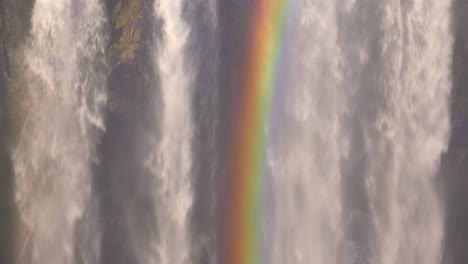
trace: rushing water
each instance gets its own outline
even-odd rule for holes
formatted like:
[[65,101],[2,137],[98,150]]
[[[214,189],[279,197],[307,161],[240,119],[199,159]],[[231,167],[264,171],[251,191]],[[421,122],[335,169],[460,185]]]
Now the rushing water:
[[[441,263],[444,234],[444,211],[434,183],[442,152],[446,150],[449,133],[450,66],[451,62],[450,0],[291,0],[291,8],[288,13],[271,113],[268,131],[266,172],[261,203],[261,263],[286,264],[348,264]],[[136,212],[150,222],[146,235],[132,225],[131,216],[115,213],[113,223],[127,223],[108,232],[127,232],[131,235],[108,234],[107,239],[114,237],[132,240],[121,242],[138,263],[188,264],[193,263],[216,263],[220,243],[219,222],[223,221],[220,207],[226,199],[222,190],[228,136],[218,134],[229,134],[232,99],[236,93],[239,73],[247,60],[242,52],[250,14],[242,9],[250,7],[249,1],[213,0],[155,0],[154,4],[155,34],[153,64],[157,81],[150,88],[156,94],[151,115],[157,129],[145,131],[142,137],[128,142],[153,142],[149,155],[137,165],[150,172],[150,181],[141,176],[125,175],[129,180],[140,181],[151,207],[134,208],[127,212]],[[105,126],[102,114],[106,100],[106,65],[104,59],[106,45],[104,0],[35,0],[30,36],[24,47],[25,91],[28,108],[18,143],[14,151],[15,195],[19,216],[18,263],[101,263],[101,229],[110,222],[97,223],[100,215],[107,211],[95,204],[92,193],[93,164],[100,162],[96,149]],[[135,192],[111,202],[138,206]]]
[[279,92],[274,100],[273,123],[270,142],[269,187],[264,199],[264,212],[267,216],[264,225],[264,253],[265,263],[402,263],[441,263],[444,222],[443,210],[434,185],[441,154],[447,147],[449,124],[450,65],[451,61],[450,1],[351,1],[346,5],[337,4],[333,1],[294,1],[282,63],[287,66],[281,72]]
[[20,216],[19,225],[22,235],[18,251],[18,263],[49,263],[54,264],[75,263],[75,229],[90,201],[91,185],[91,175],[90,166],[96,159],[94,151],[99,132],[104,129],[101,116],[102,108],[106,98],[105,93],[103,59],[105,40],[102,33],[104,20],[102,8],[98,1],[36,0],[33,10],[31,36],[24,50],[26,69],[25,75],[28,105],[26,119],[13,157],[16,186],[16,200]]
[[154,147],[154,152],[149,161],[150,168],[155,178],[154,195],[154,204],[157,214],[156,220],[158,235],[153,245],[154,253],[148,261],[167,264],[172,263],[190,263],[189,215],[193,200],[191,173],[192,167],[192,145],[193,129],[191,107],[191,99],[192,91],[189,86],[193,80],[191,69],[187,67],[187,58],[186,47],[190,30],[182,16],[185,2],[181,0],[162,0],[154,2],[155,16],[162,20],[163,34],[157,51],[155,55],[155,65],[161,80],[162,110],[161,120],[154,121],[160,123],[161,133],[160,141]]
[[[382,1],[376,2],[356,1],[353,5],[340,10],[342,31],[340,41],[345,61],[345,77],[348,101],[352,108],[347,129],[354,132],[350,136],[351,146],[343,177],[358,177],[362,187],[350,191],[349,186],[353,179],[348,179],[348,192],[363,192],[358,199],[360,210],[356,215],[348,206],[348,238],[353,246],[346,248],[368,263],[440,263],[444,224],[443,211],[434,185],[441,154],[447,148],[449,127],[449,96],[451,88],[450,69],[451,60],[450,1]],[[363,232],[367,237],[364,251],[356,241],[362,241]],[[363,166],[352,172],[353,162]],[[348,198],[354,199],[351,193]]]
[[265,207],[264,212],[267,216],[263,225],[266,236],[264,241],[269,243],[264,252],[264,263],[308,263],[312,260],[316,263],[334,263],[342,232],[342,211],[340,199],[340,161],[347,149],[342,135],[346,133],[340,123],[345,106],[340,67],[340,51],[336,44],[338,34],[335,21],[335,1],[296,1],[292,4],[280,61],[280,76],[273,100],[269,147],[269,165],[268,190],[264,198]]

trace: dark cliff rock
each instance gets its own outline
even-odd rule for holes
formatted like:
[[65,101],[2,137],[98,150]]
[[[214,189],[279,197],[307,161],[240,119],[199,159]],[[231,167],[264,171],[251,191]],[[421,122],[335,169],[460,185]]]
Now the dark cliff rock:
[[468,207],[466,203],[468,196],[468,82],[468,16],[468,2],[463,0],[453,0],[453,28],[454,38],[452,71],[453,87],[451,101],[452,131],[448,151],[443,157],[442,162],[441,179],[444,184],[444,190],[446,201],[446,232],[444,256],[443,264],[455,264],[468,263],[468,252],[466,249],[466,244],[468,240]]
[[0,215],[3,215],[0,219],[0,263],[9,263],[11,248],[9,241],[12,236],[11,231],[12,222],[11,221],[12,191],[12,181],[11,166],[6,145],[7,121],[7,110],[6,105],[8,74],[8,51],[6,47],[5,25],[6,19],[6,8],[4,2],[0,2],[0,7]]
[[[107,53],[111,69],[109,79],[109,92],[110,96],[108,106],[109,111],[114,112],[118,112],[128,115],[133,115],[142,109],[134,109],[134,107],[142,107],[148,100],[147,89],[153,77],[151,48],[152,44],[153,6],[153,1],[149,0],[107,0],[107,9],[109,14],[111,37]],[[142,101],[133,101],[137,99]]]
[[101,263],[139,263],[137,249],[140,253],[146,245],[136,248],[131,246],[132,236],[137,232],[139,237],[149,236],[153,219],[151,219],[152,211],[151,203],[142,188],[150,188],[149,184],[144,187],[145,177],[149,177],[141,164],[146,158],[145,151],[149,147],[142,143],[143,134],[148,132],[152,124],[151,120],[154,106],[150,104],[155,96],[154,85],[157,81],[152,64],[153,30],[153,0],[106,0],[106,6],[109,17],[109,23],[110,39],[107,51],[107,57],[110,68],[107,84],[108,94],[108,102],[105,115],[106,129],[99,146],[101,161],[96,165],[94,187],[95,197],[99,197],[101,236]]
[[137,53],[141,52],[143,44],[142,42],[143,36],[142,37],[144,17],[144,5],[143,1],[137,1],[133,0],[128,2],[125,4],[121,1],[119,1],[110,8],[111,13],[112,35],[112,40],[109,51],[109,56],[112,64],[117,65],[123,63],[136,64],[135,60]]
[[18,98],[13,98],[17,93],[14,89],[14,82],[12,81],[18,73],[16,67],[18,49],[23,42],[30,26],[30,17],[33,4],[32,0],[2,0],[0,3],[0,217],[0,263],[14,263],[16,226],[15,222],[14,185],[11,156],[12,142],[15,137],[15,125],[18,120],[14,120],[17,115],[14,111],[19,108],[12,104]]

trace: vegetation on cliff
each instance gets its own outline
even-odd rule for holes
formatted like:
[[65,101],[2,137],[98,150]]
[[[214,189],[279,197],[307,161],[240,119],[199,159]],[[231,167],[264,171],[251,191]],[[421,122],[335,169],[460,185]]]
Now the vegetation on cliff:
[[113,65],[118,65],[122,63],[127,63],[134,64],[135,62],[136,53],[141,51],[142,43],[143,13],[143,2],[138,0],[133,0],[125,4],[121,1],[117,2],[112,11],[111,19],[113,38],[109,48],[109,59]]
[[152,41],[151,26],[153,24],[152,9],[153,1],[149,0],[108,0],[106,3],[109,15],[111,36],[107,54],[111,69],[108,79],[108,90],[109,94],[108,109],[111,112],[118,112],[125,115],[130,118],[136,118],[140,115],[145,102],[148,97],[148,87],[152,77],[151,56],[150,46]]

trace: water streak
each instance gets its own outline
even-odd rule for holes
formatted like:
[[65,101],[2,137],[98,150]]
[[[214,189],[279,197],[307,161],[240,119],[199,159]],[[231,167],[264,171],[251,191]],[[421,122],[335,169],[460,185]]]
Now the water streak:
[[264,247],[263,263],[334,263],[341,236],[340,159],[346,152],[346,146],[343,138],[340,117],[345,109],[342,96],[340,64],[340,52],[336,44],[337,34],[335,19],[335,3],[331,1],[293,1],[290,13],[280,61],[281,66],[276,77],[278,85],[275,89],[270,135],[267,186],[263,204],[265,213],[271,215],[263,218],[264,241],[271,245]]
[[[101,112],[106,99],[103,73],[105,38],[102,33],[104,22],[103,10],[98,0],[86,1],[56,0],[36,0],[34,7],[30,40],[24,50],[26,70],[27,89],[27,116],[13,157],[16,186],[16,201],[20,216],[20,225],[23,235],[20,245],[18,263],[49,263],[54,264],[75,263],[75,230],[77,222],[81,221],[85,208],[90,202],[91,187],[90,164],[96,161],[95,147],[99,134],[104,128]],[[94,241],[92,252],[87,252],[96,256],[98,242]]]
[[277,77],[279,81],[273,112],[273,126],[270,130],[268,177],[263,200],[263,263],[366,263],[379,264],[402,263],[440,263],[444,224],[444,213],[434,183],[442,152],[446,150],[448,141],[451,48],[450,17],[450,1],[431,0],[398,1],[388,0],[384,1],[356,0],[340,6],[337,1],[299,1],[294,1],[282,63],[284,67]]
[[[449,126],[450,65],[451,61],[450,0],[352,0],[348,1],[316,0],[291,0],[274,91],[268,132],[266,175],[262,189],[260,254],[262,263],[295,264],[350,264],[354,263],[387,264],[440,263],[444,224],[444,209],[433,184],[442,152],[447,149]],[[106,45],[104,12],[99,0],[36,0],[33,12],[31,36],[24,50],[27,107],[26,119],[13,156],[16,188],[15,195],[19,213],[21,234],[18,262],[60,264],[83,263],[99,263],[100,246],[97,219],[98,208],[91,198],[91,164],[98,162],[95,149],[104,126],[102,111],[106,100],[104,50]],[[150,212],[155,227],[148,234],[134,233],[136,258],[142,263],[182,264],[195,263],[194,258],[215,261],[217,253],[216,236],[206,223],[196,223],[202,231],[191,233],[192,205],[199,199],[199,210],[204,209],[209,216],[197,217],[216,226],[218,202],[227,199],[216,191],[222,181],[216,173],[222,165],[219,143],[217,133],[230,132],[217,128],[229,127],[221,115],[233,97],[221,96],[229,87],[215,87],[213,79],[226,77],[230,73],[217,73],[216,65],[196,70],[193,65],[215,64],[234,55],[218,54],[212,58],[201,44],[218,49],[217,43],[209,45],[192,35],[196,28],[215,40],[218,19],[218,5],[236,8],[236,1],[155,0],[154,14],[163,29],[154,46],[155,85],[161,104],[154,102],[155,129],[146,134],[154,144],[148,159],[142,161],[152,176]],[[237,41],[237,29],[224,29]],[[242,49],[228,44],[234,54]],[[195,187],[194,181],[204,182],[207,186]],[[200,25],[193,26],[186,22],[199,20]],[[238,26],[240,20],[222,26]],[[202,201],[208,201],[208,209],[202,208]],[[196,11],[206,17],[196,19]],[[196,159],[194,153],[208,155]],[[203,82],[211,86],[203,90]]]
[[435,175],[439,166],[441,153],[447,149],[449,130],[449,97],[451,86],[450,72],[451,56],[450,11],[450,1],[432,1],[416,0],[407,2],[389,1],[382,3],[383,14],[382,23],[383,35],[381,55],[385,64],[382,68],[380,83],[386,103],[377,113],[375,119],[364,128],[366,153],[370,158],[366,185],[371,201],[370,205],[377,236],[377,244],[372,258],[374,262],[385,264],[396,263],[441,263],[441,243],[443,239],[444,215],[439,198],[434,187]]
[[191,258],[189,224],[190,211],[193,202],[192,185],[192,147],[193,129],[191,107],[191,100],[192,92],[189,85],[194,81],[190,71],[187,66],[186,47],[190,30],[183,18],[183,8],[186,1],[180,0],[160,0],[155,2],[155,16],[162,20],[163,34],[155,55],[155,67],[160,78],[162,102],[162,116],[158,121],[161,132],[161,137],[155,148],[155,152],[148,162],[155,178],[154,197],[156,212],[157,235],[152,246],[154,251],[151,262],[176,264],[189,263]]

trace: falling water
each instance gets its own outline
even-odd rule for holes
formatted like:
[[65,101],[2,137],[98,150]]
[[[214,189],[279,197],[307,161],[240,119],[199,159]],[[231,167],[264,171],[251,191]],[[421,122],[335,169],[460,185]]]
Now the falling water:
[[[436,264],[441,262],[441,245],[444,238],[444,213],[434,182],[441,154],[447,147],[449,124],[450,65],[451,61],[450,0],[289,0],[291,4],[282,41],[268,132],[266,173],[262,190],[261,263],[286,264],[314,263],[321,264],[410,264],[419,263]],[[24,49],[27,111],[20,137],[14,152],[15,191],[21,232],[18,254],[19,263],[100,263],[99,230],[96,226],[98,207],[91,199],[91,165],[98,162],[95,149],[104,126],[102,111],[106,100],[104,55],[105,45],[103,8],[98,0],[36,0],[33,12],[31,35]],[[151,220],[149,235],[138,232],[130,235],[137,263],[195,264],[194,255],[202,260],[216,260],[217,240],[218,207],[226,198],[221,191],[223,163],[224,137],[215,135],[224,133],[232,120],[224,120],[235,91],[231,82],[239,67],[247,59],[236,44],[247,45],[239,31],[248,29],[247,19],[226,15],[248,16],[248,12],[231,10],[249,5],[248,1],[154,0],[154,15],[161,27],[154,47],[155,89],[161,100],[154,103],[155,130],[144,134],[155,142],[148,159],[140,161],[152,172],[150,211],[143,208]],[[197,209],[209,212],[209,217],[190,212]],[[201,230],[191,230],[197,220],[211,222],[197,225]],[[193,37],[205,29],[209,38]],[[204,22],[195,17],[196,12],[206,15]],[[216,39],[218,30],[228,40]],[[219,77],[219,87],[210,81]],[[220,53],[214,56],[208,46]],[[195,159],[195,153],[207,156]],[[208,176],[194,177],[205,172]]]
[[61,0],[36,0],[33,11],[31,37],[24,51],[27,86],[27,116],[14,155],[14,166],[16,185],[16,200],[20,217],[20,227],[24,235],[21,239],[18,259],[18,263],[47,263],[54,264],[75,263],[75,229],[90,201],[91,186],[90,169],[91,163],[96,161],[95,146],[100,131],[104,129],[101,112],[105,99],[103,58],[105,42],[102,32],[104,23],[103,10],[98,0],[83,1]]
[[449,124],[450,65],[451,61],[450,1],[431,0],[399,1],[349,1],[345,6],[331,1],[299,1],[293,1],[281,63],[286,65],[277,78],[280,83],[274,103],[273,116],[269,147],[268,182],[264,197],[263,249],[264,263],[367,263],[378,264],[405,263],[440,263],[444,224],[443,212],[434,184],[441,154],[447,147]]
[[439,165],[441,153],[446,150],[448,142],[449,123],[448,100],[451,86],[450,75],[451,52],[450,19],[450,1],[420,1],[385,1],[381,3],[382,13],[381,27],[383,31],[380,54],[384,63],[378,83],[385,103],[376,111],[374,119],[364,127],[364,149],[369,158],[368,169],[366,173],[366,188],[369,195],[371,212],[376,233],[377,244],[371,261],[384,264],[397,263],[439,263],[441,259],[441,244],[443,237],[444,222],[443,211],[434,188],[434,177]]
[[161,0],[155,2],[155,16],[162,20],[163,33],[162,40],[155,55],[155,65],[161,80],[162,112],[160,123],[161,137],[155,149],[155,154],[150,163],[151,170],[156,178],[154,192],[157,216],[156,222],[158,236],[154,242],[155,254],[150,262],[183,264],[190,262],[189,231],[189,214],[193,201],[191,172],[192,166],[192,146],[193,128],[191,112],[191,97],[192,91],[188,88],[193,79],[189,68],[187,70],[186,47],[190,30],[183,18],[182,13],[185,1],[181,0]]
[[264,223],[265,241],[270,241],[264,252],[266,256],[264,263],[334,263],[341,234],[340,171],[340,160],[346,149],[344,144],[340,122],[340,117],[345,109],[341,85],[340,60],[340,53],[336,44],[337,34],[335,19],[335,3],[331,1],[296,1],[292,4],[280,61],[284,66],[278,71],[276,93],[274,100],[272,114],[272,126],[270,134],[268,191],[265,200],[265,213],[271,214]]

